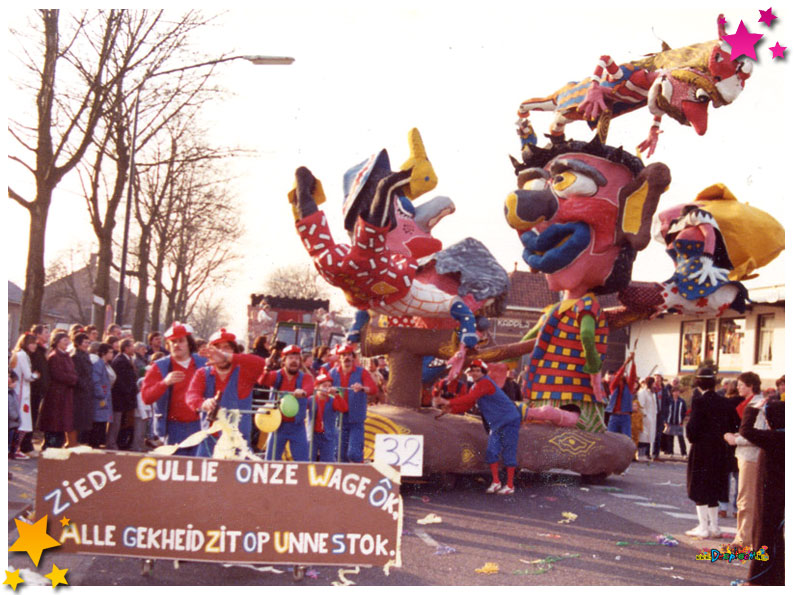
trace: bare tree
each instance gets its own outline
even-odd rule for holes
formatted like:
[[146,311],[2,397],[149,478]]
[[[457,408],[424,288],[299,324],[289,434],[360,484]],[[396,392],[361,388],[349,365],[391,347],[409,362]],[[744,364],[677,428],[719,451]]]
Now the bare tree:
[[[109,301],[109,284],[115,216],[128,178],[132,141],[133,106],[141,105],[141,130],[135,143],[142,148],[175,113],[198,106],[203,97],[202,92],[211,90],[207,83],[213,64],[226,58],[196,64],[196,52],[188,44],[189,35],[208,21],[192,10],[175,19],[165,19],[163,11],[90,10],[67,15],[63,20],[59,10],[38,10],[39,22],[13,31],[20,62],[28,74],[19,78],[18,88],[36,94],[37,116],[9,119],[9,130],[22,152],[8,157],[31,174],[35,183],[35,199],[9,186],[8,196],[29,211],[31,217],[25,291],[23,297],[21,324],[24,329],[40,318],[44,283],[44,250],[48,215],[55,188],[70,171],[87,158],[81,175],[95,234],[100,242],[98,269],[94,293]],[[143,93],[146,81],[163,73],[169,75]],[[41,38],[40,48],[34,48],[32,31]],[[101,326],[103,321],[95,312],[95,321]]]
[[74,245],[59,252],[53,260],[47,265],[45,279],[47,287],[43,305],[45,307],[68,312],[72,320],[84,322],[90,320],[91,310],[90,295],[85,289],[93,284],[95,273],[95,267],[92,256],[86,246],[80,245]]
[[216,298],[212,297],[207,297],[200,300],[193,309],[191,315],[186,319],[194,329],[195,333],[198,337],[207,338],[218,329],[227,325],[229,320],[227,311],[225,310],[223,302]]
[[[119,34],[121,20],[119,10],[99,11],[91,18],[86,11],[69,19],[63,30],[60,23],[60,10],[37,10],[39,22],[24,28],[24,33],[12,30],[20,55],[19,59],[33,78],[18,84],[36,93],[36,122],[25,122],[26,118],[9,119],[9,132],[18,144],[19,154],[10,154],[9,159],[31,174],[35,182],[35,195],[33,199],[22,196],[27,193],[8,187],[8,196],[29,211],[30,217],[29,242],[25,284],[20,321],[20,330],[40,321],[45,280],[45,237],[49,212],[55,188],[83,157],[91,143],[97,126],[111,99],[111,91],[117,82],[108,72],[108,61]],[[30,47],[31,30],[41,37],[41,46],[35,49]]]
[[235,249],[236,239],[242,234],[239,213],[228,196],[209,189],[203,193],[197,192],[188,195],[176,216],[177,233],[167,256],[167,280],[163,281],[167,304],[165,323],[189,318],[196,303],[205,292],[227,283],[227,274],[240,255]]
[[[109,61],[119,73],[117,85],[113,89],[114,96],[113,109],[107,111],[101,125],[94,159],[88,161],[80,171],[92,226],[99,244],[99,259],[93,292],[107,303],[111,303],[110,276],[113,259],[113,243],[117,211],[124,197],[132,162],[147,156],[147,147],[178,117],[189,120],[214,91],[208,84],[212,69],[195,70],[192,65],[174,68],[170,66],[182,55],[188,43],[189,35],[207,23],[196,12],[188,12],[175,21],[163,19],[163,11],[144,11],[122,11],[122,28]],[[94,323],[101,327],[103,317],[102,307],[94,308]],[[170,75],[168,79],[158,79],[156,84],[148,81],[164,74]],[[142,324],[137,333],[143,334]],[[140,292],[145,301],[145,291]]]
[[[140,234],[135,252],[139,263],[136,272],[140,296],[146,296],[151,280],[158,280],[162,278],[173,242],[179,238],[179,231],[174,225],[178,211],[206,191],[195,187],[196,180],[205,185],[207,180],[213,180],[213,184],[223,184],[222,174],[214,168],[215,164],[235,155],[237,151],[208,147],[202,141],[203,133],[197,126],[195,120],[182,114],[170,123],[162,136],[150,152],[153,162],[139,164],[137,182],[141,190],[136,192],[135,215],[140,230]],[[152,316],[152,328],[158,328],[164,286],[155,282],[154,305],[156,312]],[[133,329],[143,328],[147,312],[147,302],[142,299],[137,304]],[[218,204],[206,204],[209,212],[226,210]],[[183,248],[189,251],[193,248],[185,242]],[[232,231],[236,232],[236,224],[232,224]]]
[[324,299],[328,297],[328,288],[320,278],[315,268],[309,264],[297,264],[279,267],[273,270],[268,276],[265,282],[265,293],[276,296],[309,299]]

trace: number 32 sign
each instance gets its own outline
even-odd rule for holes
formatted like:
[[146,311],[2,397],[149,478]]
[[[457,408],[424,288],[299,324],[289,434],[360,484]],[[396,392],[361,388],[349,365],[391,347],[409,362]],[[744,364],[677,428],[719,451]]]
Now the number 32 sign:
[[401,476],[421,476],[423,467],[423,435],[389,434],[375,434],[375,461],[400,468]]

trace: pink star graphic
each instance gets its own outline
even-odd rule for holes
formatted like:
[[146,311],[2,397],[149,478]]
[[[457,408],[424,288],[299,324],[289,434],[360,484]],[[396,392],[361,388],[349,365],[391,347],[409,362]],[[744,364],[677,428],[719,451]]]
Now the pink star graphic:
[[772,14],[772,9],[771,7],[765,11],[759,10],[761,17],[758,22],[762,22],[771,28],[772,21],[779,18]]
[[730,59],[734,60],[740,56],[745,55],[752,59],[757,61],[757,56],[755,50],[755,46],[763,36],[763,34],[755,34],[749,33],[742,20],[737,29],[736,33],[723,35],[723,39],[731,46],[731,54]]
[[773,55],[773,59],[778,58],[784,59],[784,53],[788,46],[780,46],[778,41],[775,46],[769,48]]

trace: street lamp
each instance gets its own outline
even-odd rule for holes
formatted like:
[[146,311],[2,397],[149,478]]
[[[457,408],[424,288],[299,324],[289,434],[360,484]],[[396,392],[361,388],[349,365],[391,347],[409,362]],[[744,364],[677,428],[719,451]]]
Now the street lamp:
[[135,156],[140,94],[146,82],[150,79],[155,77],[196,68],[237,60],[246,60],[255,65],[290,65],[296,60],[292,57],[253,55],[236,55],[154,73],[147,72],[141,81],[136,92],[134,112],[133,131],[131,143],[127,199],[124,224],[118,296],[116,302],[116,310],[115,323],[121,326],[124,312],[124,289],[128,249],[128,242],[135,171]]

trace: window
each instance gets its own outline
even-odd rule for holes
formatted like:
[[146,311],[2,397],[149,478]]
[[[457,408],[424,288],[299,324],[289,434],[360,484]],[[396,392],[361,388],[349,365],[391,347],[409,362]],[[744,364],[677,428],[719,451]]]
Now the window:
[[704,321],[691,321],[682,323],[681,355],[679,368],[682,370],[695,370],[699,366],[703,359],[703,343]]
[[745,319],[741,318],[733,319],[721,319],[719,322],[719,344],[718,365],[721,372],[741,372],[743,368],[742,357],[742,346],[744,341],[745,331]]
[[715,348],[716,342],[716,333],[717,323],[716,319],[711,319],[706,322],[706,334],[705,355],[704,360],[710,360],[716,363],[717,360]]
[[757,321],[757,340],[756,363],[768,363],[772,362],[773,352],[772,353],[774,331],[773,326],[774,314],[759,314]]

